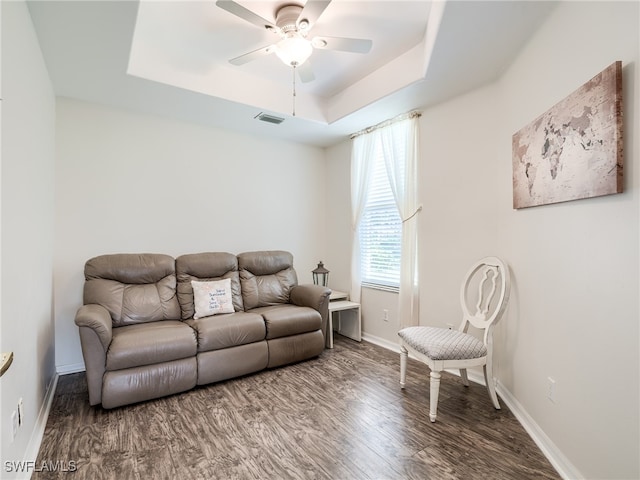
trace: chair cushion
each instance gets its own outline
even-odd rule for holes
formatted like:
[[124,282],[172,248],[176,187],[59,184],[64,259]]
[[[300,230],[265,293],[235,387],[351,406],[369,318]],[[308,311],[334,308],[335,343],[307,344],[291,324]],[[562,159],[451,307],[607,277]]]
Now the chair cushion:
[[266,332],[265,323],[261,315],[256,313],[240,312],[223,314],[195,319],[186,321],[187,324],[197,331],[198,347],[198,352],[203,352],[222,349],[251,343],[260,341],[265,339]]
[[479,358],[487,355],[487,349],[483,342],[471,335],[459,331],[442,328],[418,326],[404,328],[397,333],[406,344],[418,352],[423,354],[433,360],[457,360]]
[[197,347],[195,333],[192,328],[180,321],[159,321],[114,328],[112,341],[107,352],[106,369],[110,371],[155,364],[181,359],[196,355]]

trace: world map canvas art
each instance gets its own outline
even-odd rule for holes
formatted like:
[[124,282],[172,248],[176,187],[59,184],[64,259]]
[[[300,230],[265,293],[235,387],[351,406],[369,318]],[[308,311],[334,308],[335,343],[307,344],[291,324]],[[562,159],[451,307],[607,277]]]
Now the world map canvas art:
[[594,77],[577,90],[529,124],[514,134],[512,139],[513,185],[513,208],[517,209],[618,193],[622,193],[623,165],[622,121],[622,65],[618,60]]

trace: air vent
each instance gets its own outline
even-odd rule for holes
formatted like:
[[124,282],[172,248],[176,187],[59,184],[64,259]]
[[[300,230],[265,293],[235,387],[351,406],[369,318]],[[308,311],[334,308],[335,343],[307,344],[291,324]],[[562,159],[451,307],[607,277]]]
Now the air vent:
[[255,117],[254,118],[259,120],[262,121],[274,124],[279,124],[283,122],[284,118],[274,116],[266,114],[261,112],[260,114],[259,114]]

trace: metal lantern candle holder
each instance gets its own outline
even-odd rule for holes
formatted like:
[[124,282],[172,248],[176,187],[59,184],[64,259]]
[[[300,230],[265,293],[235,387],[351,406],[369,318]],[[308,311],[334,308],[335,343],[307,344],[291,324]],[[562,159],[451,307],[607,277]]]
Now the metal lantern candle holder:
[[322,261],[320,261],[316,269],[312,270],[313,278],[313,283],[316,285],[328,286],[329,270],[326,269]]

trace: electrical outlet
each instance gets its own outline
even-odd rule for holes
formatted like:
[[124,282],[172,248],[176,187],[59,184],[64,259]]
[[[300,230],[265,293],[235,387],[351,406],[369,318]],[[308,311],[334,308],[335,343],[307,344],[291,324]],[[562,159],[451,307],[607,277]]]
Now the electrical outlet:
[[23,400],[21,397],[18,401],[17,411],[18,415],[18,425],[21,426],[24,422],[24,409]]
[[11,414],[11,427],[12,425],[11,442],[13,442],[14,441],[18,431],[18,418],[17,413],[18,412],[14,411]]
[[547,399],[553,403],[556,403],[556,382],[553,378],[549,377],[548,376],[547,393]]
[[389,320],[389,313],[387,309],[383,309],[383,321],[388,322]]

